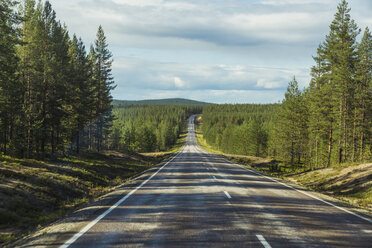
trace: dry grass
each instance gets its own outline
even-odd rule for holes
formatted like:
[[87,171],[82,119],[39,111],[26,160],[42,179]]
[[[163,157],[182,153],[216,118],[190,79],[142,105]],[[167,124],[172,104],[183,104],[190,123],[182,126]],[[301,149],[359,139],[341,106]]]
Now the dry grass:
[[18,159],[0,155],[0,243],[8,242],[41,226],[59,218],[72,210],[89,202],[96,197],[106,193],[153,165],[172,155],[171,153],[154,157],[148,156],[124,154],[112,151],[108,151],[101,153],[89,153],[82,155],[69,157],[47,162],[28,159]]
[[286,178],[288,179],[301,184],[314,190],[334,196],[351,204],[357,206],[362,207],[368,210],[372,211],[372,163],[365,163],[367,164],[351,165],[347,164],[341,165],[336,165],[329,168],[303,173]]
[[0,246],[34,230],[63,216],[67,213],[90,202],[95,198],[112,190],[116,187],[126,182],[151,166],[171,157],[183,147],[186,141],[187,132],[183,132],[175,144],[169,151],[155,153],[133,154],[127,154],[114,151],[104,151],[100,153],[88,153],[81,155],[68,157],[46,162],[29,159],[18,159],[6,156],[0,156]]

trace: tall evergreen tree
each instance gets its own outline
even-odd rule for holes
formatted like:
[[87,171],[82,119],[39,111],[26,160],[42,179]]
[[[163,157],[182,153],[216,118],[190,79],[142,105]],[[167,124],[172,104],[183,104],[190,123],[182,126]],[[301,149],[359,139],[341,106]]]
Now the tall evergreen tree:
[[80,149],[80,137],[84,128],[94,116],[94,95],[91,71],[92,65],[86,53],[85,47],[82,40],[78,38],[74,35],[69,48],[70,66],[69,81],[70,93],[69,100],[75,103],[72,105],[70,122],[73,127],[70,137],[71,141],[75,138],[76,152],[79,153]]
[[[317,65],[312,68],[312,81],[310,85],[310,94],[311,114],[309,126],[314,142],[310,146],[312,150],[312,155],[315,156],[315,164],[317,167],[318,162],[326,160],[326,165],[330,166],[332,160],[339,163],[349,160],[354,152],[352,132],[353,126],[353,108],[356,84],[355,76],[357,56],[356,49],[356,38],[359,33],[357,26],[350,16],[347,2],[344,0],[338,6],[338,10],[330,26],[330,32],[326,37],[325,42],[318,48],[317,55],[314,59]],[[325,160],[323,155],[326,149],[326,158]]]
[[354,114],[352,138],[352,154],[351,161],[357,160],[363,161],[366,153],[371,154],[372,144],[371,138],[366,137],[371,137],[372,133],[372,36],[367,26],[358,48],[358,60],[356,68],[356,84],[355,91]]
[[108,49],[108,45],[106,39],[102,26],[99,26],[97,33],[97,37],[95,43],[93,61],[94,70],[93,70],[96,95],[96,106],[98,117],[96,124],[96,147],[98,151],[102,149],[104,137],[108,137],[108,133],[110,129],[111,125],[113,119],[111,106],[112,98],[110,93],[115,87],[111,71],[112,71],[111,67],[113,62],[111,53]]
[[19,116],[21,109],[21,98],[22,92],[19,84],[17,72],[18,68],[18,58],[16,54],[16,45],[19,43],[18,38],[18,31],[16,26],[19,22],[19,18],[13,10],[16,3],[15,1],[8,0],[0,1],[0,152],[7,153],[8,144],[15,134],[20,121]]
[[281,159],[288,161],[293,165],[295,164],[295,159],[298,158],[297,163],[301,162],[301,158],[303,157],[304,149],[304,142],[308,141],[306,140],[307,132],[307,121],[306,117],[307,113],[306,107],[304,103],[302,94],[298,88],[298,83],[294,77],[289,83],[287,90],[285,94],[285,98],[282,103],[280,108],[278,121],[277,126],[277,133],[279,145],[278,146],[280,149],[278,154],[283,158]]
[[323,45],[320,45],[317,50],[317,56],[313,57],[316,63],[316,65],[312,67],[311,72],[312,79],[310,83],[308,100],[309,106],[309,120],[310,148],[310,160],[312,168],[317,168],[322,164],[326,164],[329,166],[331,162],[331,155],[333,146],[335,122],[335,118],[333,112],[333,104],[332,100],[334,97],[334,92],[332,88],[330,76],[331,67],[329,63],[326,59],[325,49]]

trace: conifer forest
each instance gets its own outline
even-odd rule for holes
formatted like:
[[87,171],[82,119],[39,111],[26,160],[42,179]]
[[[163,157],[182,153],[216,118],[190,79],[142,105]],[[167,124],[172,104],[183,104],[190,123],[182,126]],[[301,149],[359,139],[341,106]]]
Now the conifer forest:
[[329,33],[314,52],[311,80],[306,88],[300,90],[295,76],[290,81],[282,102],[274,104],[212,104],[204,106],[138,104],[112,104],[111,91],[116,88],[111,70],[113,59],[102,26],[98,27],[96,39],[88,50],[77,35],[69,33],[67,27],[58,20],[50,3],[32,0],[18,3],[12,0],[3,0],[0,7],[1,20],[0,94],[0,153],[11,156],[42,159],[68,152],[78,153],[82,150],[100,151],[110,149],[126,152],[149,152],[166,150],[176,143],[178,137],[185,128],[187,118],[192,114],[202,113],[204,139],[213,147],[227,153],[273,158],[294,165],[302,165],[309,169],[325,167],[338,163],[370,161],[372,157],[372,37],[368,27],[361,31],[350,15],[350,10],[346,1],[340,3],[329,29]]
[[49,2],[42,3],[41,1],[27,0],[16,6],[16,1],[6,0],[1,2],[0,10],[1,17],[0,30],[1,28],[0,99],[0,153],[21,157],[44,159],[47,155],[52,156],[59,152],[65,152],[68,144],[72,144],[77,153],[81,147],[99,151],[106,145],[110,127],[112,97],[110,93],[115,86],[111,72],[112,57],[102,26],[98,27],[97,36],[88,53],[82,40],[75,35],[70,35],[66,27],[56,19],[56,14]]
[[208,106],[203,109],[203,131],[206,141],[216,148],[228,153],[257,156],[269,156],[292,165],[301,165],[308,169],[322,168],[338,163],[371,161],[372,157],[372,37],[368,27],[362,32],[351,17],[347,2],[342,0],[330,26],[329,34],[319,46],[313,59],[315,63],[311,69],[311,81],[308,87],[301,90],[295,77],[289,82],[284,99],[280,104],[268,105],[218,105]]
[[0,0],[0,247],[335,247],[372,247],[372,34],[367,25],[372,25],[372,0],[355,0],[352,13],[347,0],[245,0],[176,0]]

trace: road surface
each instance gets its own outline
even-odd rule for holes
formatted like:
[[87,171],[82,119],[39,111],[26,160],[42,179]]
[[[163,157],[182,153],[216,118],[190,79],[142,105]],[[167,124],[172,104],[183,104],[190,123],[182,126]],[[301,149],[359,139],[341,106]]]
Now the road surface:
[[[310,193],[298,190],[240,166],[232,164],[220,157],[205,151],[197,145],[194,130],[194,116],[190,118],[186,145],[177,156],[161,167],[156,168],[148,176],[129,189],[124,189],[124,193],[115,201],[113,206],[107,205],[105,211],[86,222],[79,230],[62,234],[58,244],[53,244],[62,247],[267,247],[372,247],[372,224],[370,219],[347,211],[315,197]],[[30,247],[43,246],[42,242],[34,242]]]

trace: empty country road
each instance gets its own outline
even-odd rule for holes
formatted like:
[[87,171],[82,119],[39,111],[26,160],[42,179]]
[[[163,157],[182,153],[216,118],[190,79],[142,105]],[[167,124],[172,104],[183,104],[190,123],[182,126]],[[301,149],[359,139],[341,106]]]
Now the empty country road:
[[189,120],[188,135],[186,145],[171,161],[153,171],[136,185],[128,189],[116,200],[117,204],[112,206],[106,206],[107,211],[102,211],[99,216],[92,218],[77,231],[64,233],[57,243],[47,245],[37,240],[27,247],[45,246],[66,247],[267,247],[372,247],[372,224],[370,219],[355,214],[312,196],[309,192],[300,191],[249,170],[241,166],[233,164],[216,155],[204,151],[197,144],[194,131],[194,115]]

